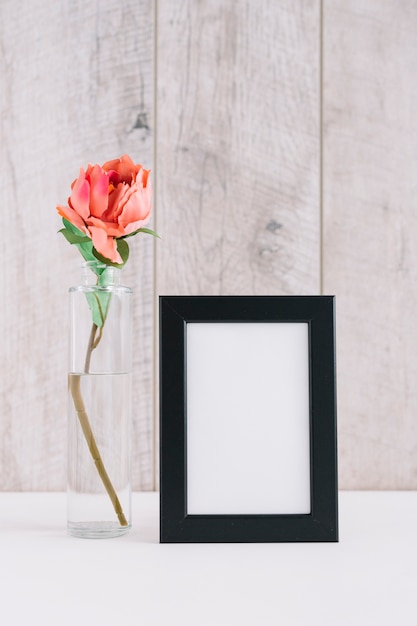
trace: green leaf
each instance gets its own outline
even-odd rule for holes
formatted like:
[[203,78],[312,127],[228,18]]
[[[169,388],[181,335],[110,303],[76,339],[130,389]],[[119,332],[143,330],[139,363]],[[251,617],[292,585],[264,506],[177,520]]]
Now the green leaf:
[[123,260],[123,265],[126,263],[129,257],[129,247],[127,242],[122,239],[117,239],[117,249],[119,253]]
[[[94,261],[98,260],[107,265],[114,265],[117,267],[122,267],[122,265],[113,264],[107,259],[98,254],[94,248],[91,238],[84,233],[65,218],[63,218],[64,228],[59,231],[69,242],[77,247],[83,257],[87,261]],[[100,329],[104,324],[106,319],[111,296],[111,292],[107,291],[103,289],[92,292],[86,292],[86,299],[92,315],[92,320]],[[96,273],[98,280],[97,282],[99,286],[105,287],[106,285],[102,283],[101,276],[106,269],[93,266],[91,269]],[[119,251],[122,257],[122,253]]]
[[[69,231],[75,235],[81,237],[87,237],[84,232],[79,229],[76,227],[69,221],[65,218],[62,218],[62,220],[66,230]],[[60,231],[58,232],[63,232],[61,231]]]
[[140,228],[135,231],[127,235],[120,237],[120,239],[125,239],[133,236],[140,232],[146,233],[158,238],[161,238],[156,232],[150,229],[146,228]]
[[96,261],[95,257],[93,253],[93,245],[91,240],[87,242],[79,244],[75,244],[83,257],[87,262],[90,261]]
[[100,328],[103,326],[107,316],[109,302],[111,297],[111,292],[103,291],[86,292],[86,297],[88,304],[92,314],[92,321]]
[[80,236],[70,231],[65,228],[62,229],[57,232],[59,232],[63,234],[63,235],[67,240],[70,244],[74,244],[87,242],[91,239],[85,235]]
[[60,231],[66,238],[70,243],[76,246],[81,254],[85,261],[95,261],[96,259],[93,253],[93,247],[92,240],[80,230],[65,218],[62,219],[65,228]]

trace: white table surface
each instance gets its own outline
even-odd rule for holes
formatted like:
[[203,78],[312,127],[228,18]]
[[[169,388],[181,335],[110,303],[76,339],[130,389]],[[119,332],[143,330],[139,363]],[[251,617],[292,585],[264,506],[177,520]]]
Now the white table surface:
[[136,493],[133,498],[134,525],[130,533],[120,538],[104,540],[88,540],[69,537],[66,532],[65,494],[0,493],[0,623],[9,626],[95,626],[120,625],[163,626],[167,625],[198,626],[345,626],[417,625],[417,492],[341,492],[339,497],[340,519],[340,542],[321,544],[159,544],[158,493]]

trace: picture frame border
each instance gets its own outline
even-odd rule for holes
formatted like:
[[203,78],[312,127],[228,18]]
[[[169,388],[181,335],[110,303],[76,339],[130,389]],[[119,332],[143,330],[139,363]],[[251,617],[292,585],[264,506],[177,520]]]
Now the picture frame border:
[[[160,295],[159,299],[160,449],[160,543],[200,542],[338,542],[337,432],[336,415],[335,309],[333,296],[170,296]],[[187,364],[186,351],[187,323],[229,322],[253,323],[268,322],[303,322],[308,324],[309,338],[310,481],[311,509],[310,514],[226,514],[188,515],[187,510],[187,459],[186,455],[187,429]]]

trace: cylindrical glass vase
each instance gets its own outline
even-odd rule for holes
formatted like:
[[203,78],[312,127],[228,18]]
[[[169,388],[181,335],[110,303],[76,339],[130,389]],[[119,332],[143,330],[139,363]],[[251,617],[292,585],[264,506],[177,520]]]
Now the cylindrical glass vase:
[[107,538],[122,535],[131,527],[131,348],[132,290],[120,284],[120,269],[97,262],[83,263],[81,284],[69,289],[70,307],[69,393],[68,430],[68,473],[67,506],[68,533],[74,536],[88,538]]

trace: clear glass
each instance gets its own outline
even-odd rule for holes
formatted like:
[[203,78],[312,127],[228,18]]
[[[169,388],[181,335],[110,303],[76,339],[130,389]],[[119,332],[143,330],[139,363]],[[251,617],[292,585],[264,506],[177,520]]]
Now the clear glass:
[[67,506],[68,532],[73,536],[89,538],[103,538],[120,536],[131,528],[131,346],[132,290],[120,284],[120,270],[98,263],[83,263],[83,275],[82,284],[70,288],[70,335],[68,391],[68,473]]

